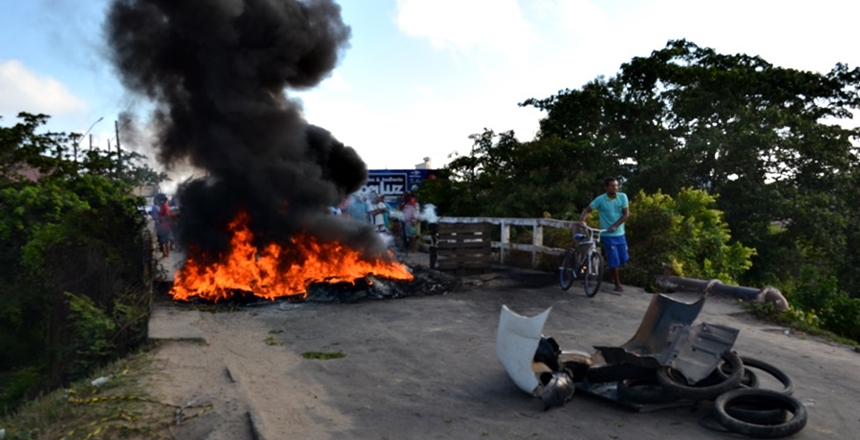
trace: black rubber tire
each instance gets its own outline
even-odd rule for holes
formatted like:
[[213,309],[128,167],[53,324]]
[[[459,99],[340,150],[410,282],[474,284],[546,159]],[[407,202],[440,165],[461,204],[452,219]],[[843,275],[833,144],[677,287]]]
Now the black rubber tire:
[[654,374],[646,377],[618,381],[617,390],[618,397],[623,401],[639,404],[663,404],[677,401],[678,397],[667,392],[658,382]]
[[576,264],[574,260],[575,253],[574,250],[568,250],[563,257],[562,263],[559,269],[559,281],[561,289],[564,291],[568,290],[572,285],[575,278],[574,272]]
[[[745,368],[754,368],[765,372],[771,375],[783,384],[783,390],[777,392],[787,395],[792,395],[793,391],[793,383],[788,375],[778,368],[771,364],[761,360],[747,356],[741,356],[741,359]],[[721,369],[717,369],[719,373],[726,374]]]
[[590,254],[588,263],[584,279],[585,292],[588,297],[594,297],[598,292],[603,277],[604,267],[603,261],[601,255],[597,252],[595,252]]
[[730,416],[741,421],[761,425],[774,425],[784,423],[788,415],[788,411],[782,408],[764,408],[752,402],[740,401],[733,401],[730,405],[725,407],[726,413]]
[[686,384],[682,376],[669,367],[661,367],[657,369],[657,377],[658,381],[669,393],[678,397],[696,400],[713,400],[718,396],[728,391],[733,390],[738,387],[744,371],[743,364],[739,356],[731,351],[726,351],[720,357],[731,365],[731,374],[723,381],[712,385],[700,386],[690,385]]
[[[761,389],[739,389],[722,394],[716,400],[714,406],[714,418],[723,426],[733,432],[755,438],[778,438],[790,436],[798,432],[804,428],[807,422],[808,414],[804,405],[796,398],[776,391]],[[726,408],[734,406],[735,402],[752,402],[763,408],[774,409],[782,409],[794,414],[791,418],[779,424],[761,424],[746,422],[733,417],[727,413]]]
[[[721,362],[718,367],[706,378],[701,381],[698,385],[713,385],[722,382],[728,377],[731,372],[731,368],[729,364]],[[758,388],[759,384],[759,380],[757,375],[753,370],[748,368],[745,366],[743,375],[739,383],[739,388]],[[740,357],[743,363],[743,356]]]

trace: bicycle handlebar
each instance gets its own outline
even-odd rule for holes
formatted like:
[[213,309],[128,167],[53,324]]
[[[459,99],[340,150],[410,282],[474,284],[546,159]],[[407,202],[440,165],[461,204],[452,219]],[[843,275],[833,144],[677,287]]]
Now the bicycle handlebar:
[[592,233],[602,233],[607,231],[608,230],[604,229],[593,228],[587,225],[579,224],[575,225],[577,226],[588,230]]
[[[600,234],[607,231],[604,229],[593,228],[587,225],[582,224],[577,222],[576,227],[585,229],[588,232],[587,237],[588,241],[595,240],[595,235],[599,241]],[[577,234],[574,228],[574,237],[575,239]]]

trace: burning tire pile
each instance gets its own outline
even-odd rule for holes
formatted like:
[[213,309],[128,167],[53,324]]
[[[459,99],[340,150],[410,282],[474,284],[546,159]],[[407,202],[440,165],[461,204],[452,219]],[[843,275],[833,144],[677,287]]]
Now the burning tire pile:
[[[712,416],[701,419],[699,424],[708,428],[755,438],[781,438],[796,434],[806,426],[808,414],[802,402],[792,395],[794,388],[791,378],[777,366],[760,359],[736,353],[731,349],[738,333],[736,329],[713,324],[692,325],[704,302],[704,298],[693,304],[680,303],[661,294],[653,297],[638,331],[630,341],[619,347],[594,347],[598,350],[592,354],[579,351],[562,351],[555,339],[542,335],[542,328],[550,309],[534,317],[522,317],[503,306],[497,337],[497,356],[509,375],[521,389],[541,399],[545,409],[562,406],[572,398],[576,391],[608,400],[635,411],[644,412],[681,407],[697,407],[705,402],[712,402]],[[765,377],[768,383],[779,382],[779,389],[764,389]]]

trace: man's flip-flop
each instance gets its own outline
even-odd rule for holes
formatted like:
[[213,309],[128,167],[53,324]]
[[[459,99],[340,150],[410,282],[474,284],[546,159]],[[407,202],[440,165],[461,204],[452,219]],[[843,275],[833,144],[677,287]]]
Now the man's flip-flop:
[[623,288],[619,286],[616,286],[614,289],[614,291],[619,292],[623,292]]

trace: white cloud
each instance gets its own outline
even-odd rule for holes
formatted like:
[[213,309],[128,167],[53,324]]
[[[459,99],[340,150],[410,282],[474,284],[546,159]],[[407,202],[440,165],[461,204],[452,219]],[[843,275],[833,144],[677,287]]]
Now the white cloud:
[[607,12],[587,0],[557,0],[556,6],[557,10],[557,15],[562,27],[570,31],[580,37],[592,36],[606,32],[609,25]]
[[512,55],[525,53],[538,39],[537,35],[524,17],[516,0],[397,0],[397,11],[396,22],[401,31],[413,37],[428,39],[434,47],[464,52],[474,49],[488,48],[494,51]]
[[45,113],[51,115],[61,115],[87,111],[88,107],[87,103],[73,95],[62,82],[48,76],[40,75],[27,69],[20,60],[0,61],[0,113],[9,113],[16,114],[22,111],[34,113]]

